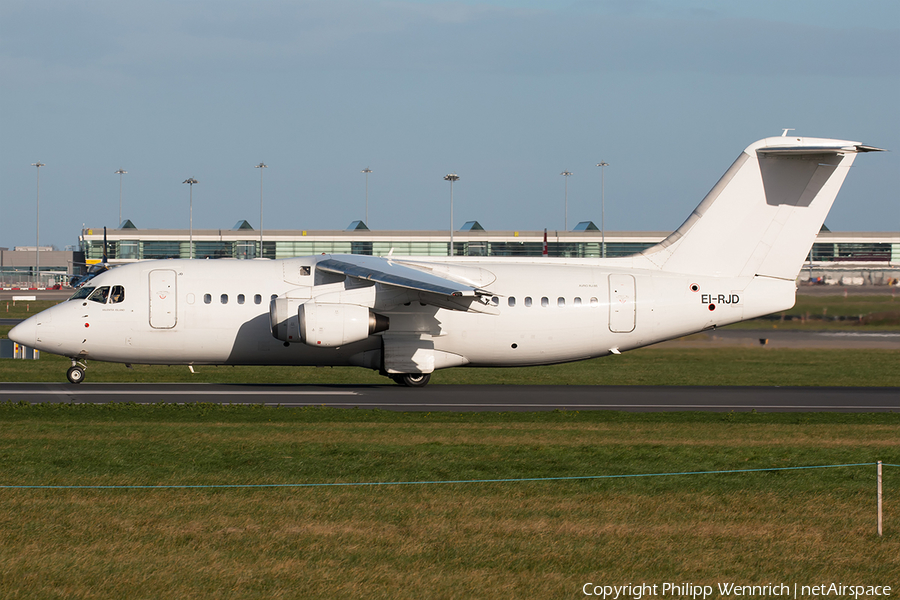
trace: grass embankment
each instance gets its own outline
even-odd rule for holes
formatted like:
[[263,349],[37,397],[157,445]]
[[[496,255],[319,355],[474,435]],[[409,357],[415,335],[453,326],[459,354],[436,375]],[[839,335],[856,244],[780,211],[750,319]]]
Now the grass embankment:
[[[573,481],[263,489],[0,490],[0,596],[7,598],[99,597],[156,597],[577,598],[584,583],[607,584],[732,581],[744,584],[845,582],[900,586],[900,507],[891,499],[900,483],[900,469],[886,469],[886,536],[875,536],[874,466],[813,470]],[[886,461],[900,465],[897,437],[900,415],[693,414],[639,415],[609,412],[521,414],[401,414],[378,411],[192,406],[0,406],[0,450],[3,484],[112,485],[187,485],[431,481],[707,471]]]
[[[631,385],[820,386],[879,386],[900,387],[900,350],[820,350],[774,349],[761,346],[750,348],[686,349],[674,348],[646,348],[615,356],[560,365],[516,368],[455,368],[435,372],[429,385],[454,384],[481,385]],[[392,384],[390,380],[373,371],[352,367],[317,368],[313,367],[234,367],[196,366],[193,374],[184,366],[159,366],[135,365],[131,370],[123,365],[89,361],[86,380],[91,383],[106,382],[151,382],[327,384]],[[65,372],[69,365],[68,359],[44,353],[39,360],[0,360],[0,382],[65,382]],[[4,400],[0,387],[0,401]]]
[[733,325],[728,327],[749,329],[768,328],[811,330],[895,331],[900,330],[900,294],[888,293],[862,296],[850,295],[845,296],[838,293],[831,295],[806,295],[798,293],[794,307],[767,317],[756,319]]
[[0,302],[0,318],[14,318],[23,319],[38,313],[59,303],[58,301],[20,301],[4,300]]

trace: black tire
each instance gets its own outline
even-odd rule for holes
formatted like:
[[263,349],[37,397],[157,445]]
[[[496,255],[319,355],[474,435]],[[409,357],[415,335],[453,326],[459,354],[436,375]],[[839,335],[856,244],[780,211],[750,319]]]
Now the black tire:
[[398,382],[407,387],[423,387],[427,385],[430,379],[430,374],[420,374],[404,374],[400,376]]
[[67,371],[66,376],[70,383],[74,384],[78,384],[83,381],[85,376],[85,372],[83,368],[79,366],[71,366]]

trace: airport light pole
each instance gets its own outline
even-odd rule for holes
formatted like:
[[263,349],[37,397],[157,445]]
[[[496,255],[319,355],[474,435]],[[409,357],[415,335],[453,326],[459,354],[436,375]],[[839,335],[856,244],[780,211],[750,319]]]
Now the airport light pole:
[[368,194],[368,175],[374,171],[367,167],[360,172],[365,173],[365,186],[365,198],[366,202],[365,207],[365,223],[367,227],[369,227]]
[[192,216],[192,186],[198,182],[195,178],[190,178],[183,181],[183,184],[189,184],[190,188],[190,227],[189,250],[189,258],[193,259],[193,255]]
[[454,256],[453,217],[453,183],[459,179],[459,175],[452,173],[445,176],[444,179],[450,182],[450,241],[449,256]]
[[124,169],[120,168],[115,173],[120,175],[120,186],[119,209],[119,223],[121,226],[122,220],[122,175],[126,174],[128,173]]
[[40,249],[39,242],[39,234],[40,198],[40,176],[39,178],[40,168],[46,165],[40,161],[31,164],[37,168],[37,191],[36,214],[36,238],[35,261],[35,277],[36,287],[39,287],[40,280],[39,271],[39,253]]
[[602,168],[601,169],[601,245],[601,254],[602,258],[606,258],[605,231],[605,167],[609,166],[608,162],[602,161],[595,166]]
[[574,174],[567,170],[565,170],[560,174],[565,177],[565,203],[564,226],[564,231],[568,231],[567,222],[567,209],[568,205],[567,200],[567,183],[569,175],[570,176]]
[[259,257],[263,258],[263,169],[268,167],[264,162],[261,162],[253,168],[260,168],[260,225],[259,223],[260,230],[259,253]]

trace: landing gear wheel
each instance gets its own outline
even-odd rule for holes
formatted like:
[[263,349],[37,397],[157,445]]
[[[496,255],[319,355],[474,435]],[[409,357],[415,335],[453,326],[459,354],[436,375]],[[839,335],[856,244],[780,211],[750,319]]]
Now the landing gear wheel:
[[422,387],[426,386],[430,379],[430,374],[426,373],[425,374],[418,373],[414,374],[403,374],[398,376],[396,380],[399,383],[408,387]]
[[71,367],[67,370],[67,377],[70,383],[76,384],[80,383],[84,380],[85,374],[84,368],[80,366],[76,365]]

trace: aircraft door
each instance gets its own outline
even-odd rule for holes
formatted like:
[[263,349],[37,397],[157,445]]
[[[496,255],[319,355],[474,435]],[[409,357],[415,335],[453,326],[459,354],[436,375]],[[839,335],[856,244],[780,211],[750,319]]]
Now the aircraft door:
[[622,274],[609,274],[609,304],[610,308],[609,321],[610,331],[616,333],[627,333],[635,330],[635,280],[632,275]]
[[151,327],[157,329],[171,329],[175,327],[177,321],[176,304],[176,271],[167,269],[160,269],[149,272],[149,322]]

